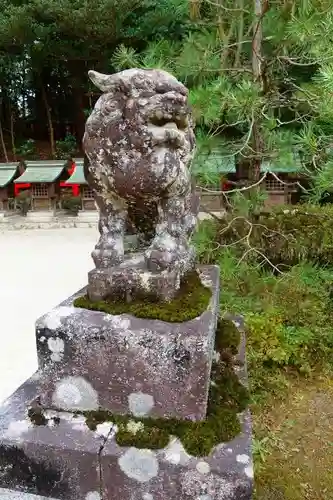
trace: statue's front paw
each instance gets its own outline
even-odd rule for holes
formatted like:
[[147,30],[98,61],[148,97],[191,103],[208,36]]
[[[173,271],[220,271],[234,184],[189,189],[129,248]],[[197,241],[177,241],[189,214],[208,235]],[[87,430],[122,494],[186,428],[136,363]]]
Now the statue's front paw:
[[184,245],[178,239],[167,234],[164,234],[157,237],[152,243],[152,244],[148,249],[145,254],[146,261],[148,269],[153,272],[161,271],[166,269],[173,270],[179,267],[178,265],[186,252]]
[[176,260],[176,255],[168,250],[151,249],[145,253],[145,258],[148,270],[152,272],[157,272],[169,269],[171,270]]
[[123,262],[124,258],[124,248],[123,241],[111,239],[101,238],[92,253],[92,257],[95,264],[96,268],[109,268],[118,265]]

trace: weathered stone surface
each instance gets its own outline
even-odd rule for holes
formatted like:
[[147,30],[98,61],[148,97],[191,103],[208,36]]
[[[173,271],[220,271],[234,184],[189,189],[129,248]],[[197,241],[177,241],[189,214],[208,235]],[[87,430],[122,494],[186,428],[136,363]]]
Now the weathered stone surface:
[[[213,449],[208,456],[199,458],[188,455],[178,439],[171,438],[168,446],[162,450],[141,450],[133,448],[122,448],[117,445],[113,436],[108,439],[101,454],[101,467],[103,479],[103,492],[106,499],[117,497],[121,500],[251,500],[253,489],[253,467],[251,447],[251,419],[249,411],[245,411],[240,417],[243,431],[234,439],[227,443],[222,443]],[[245,357],[245,337],[243,333],[238,355],[236,359],[238,365],[237,373],[241,382],[247,385],[247,375]],[[242,318],[236,318],[237,325],[242,328]]]
[[[179,273],[174,285],[179,287],[180,278],[187,268],[194,265],[194,250],[190,243],[190,237],[196,225],[199,208],[199,198],[192,183],[189,169],[195,147],[192,116],[188,104],[188,91],[175,77],[161,70],[131,69],[109,76],[90,71],[89,77],[104,93],[98,100],[92,113],[87,121],[83,142],[86,155],[85,172],[87,180],[93,191],[100,214],[99,228],[100,238],[92,255],[97,269],[110,269],[124,261],[124,237],[129,211],[136,207],[152,216],[149,225],[144,229],[149,245],[145,252],[146,271],[155,272],[167,271]],[[99,290],[99,280],[89,279],[88,294],[92,300],[104,299],[105,287]]]
[[[86,425],[84,417],[79,417],[69,413],[45,412],[46,421],[45,425],[34,425],[28,416],[28,407],[35,406],[40,381],[44,375],[40,373],[36,373],[32,378],[23,384],[0,408],[0,488],[21,492],[23,500],[25,493],[64,500],[78,500],[97,499],[100,491],[100,467],[99,456],[107,437],[112,429],[112,423],[104,424],[93,433]],[[91,496],[94,492],[95,497]]]
[[98,301],[102,297],[113,296],[123,296],[125,300],[135,299],[136,296],[141,296],[148,294],[162,300],[169,300],[173,298],[176,290],[179,288],[180,276],[193,268],[195,261],[189,258],[182,263],[188,267],[178,270],[166,270],[159,272],[153,272],[147,269],[144,256],[143,254],[137,253],[128,256],[120,265],[109,268],[94,269],[88,273],[88,283],[89,299]]
[[0,488],[0,496],[1,500],[56,500],[58,499],[38,495],[34,495],[29,493],[20,492],[6,489]]
[[253,469],[251,453],[251,427],[249,413],[242,416],[243,424],[243,430],[242,434],[229,443],[222,443],[212,451],[208,457],[198,458],[188,455],[178,439],[171,439],[168,447],[162,450],[144,450],[133,448],[120,448],[113,439],[109,439],[103,449],[101,456],[104,495],[107,499],[116,497],[120,500],[226,500],[251,500],[253,488]]
[[73,300],[84,292],[78,293],[37,321],[36,330],[39,367],[45,372],[41,385],[41,402],[43,406],[69,410],[93,410],[100,407],[117,413],[186,418],[197,420],[205,418],[206,412],[217,318],[219,311],[219,268],[215,266],[203,266],[200,271],[204,283],[212,287],[212,297],[209,309],[198,318],[184,323],[166,323],[161,321],[136,318],[126,314],[117,316],[73,307]]

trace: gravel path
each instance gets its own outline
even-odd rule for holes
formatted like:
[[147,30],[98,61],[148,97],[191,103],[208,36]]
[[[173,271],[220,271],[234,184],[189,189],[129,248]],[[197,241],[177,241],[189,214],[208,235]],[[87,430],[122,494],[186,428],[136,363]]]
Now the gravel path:
[[16,388],[20,384],[34,372],[37,366],[35,348],[34,323],[37,318],[76,290],[85,285],[87,272],[92,268],[92,262],[90,254],[97,239],[97,229],[56,229],[54,230],[26,230],[5,232],[0,235],[0,274],[1,278],[0,301],[1,322],[0,379],[0,401],[12,393]]

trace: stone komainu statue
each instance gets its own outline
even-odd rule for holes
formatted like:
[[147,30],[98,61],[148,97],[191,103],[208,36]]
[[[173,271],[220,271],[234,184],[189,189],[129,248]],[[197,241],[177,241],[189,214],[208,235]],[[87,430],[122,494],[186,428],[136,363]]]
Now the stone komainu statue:
[[115,267],[124,261],[124,236],[129,207],[135,206],[153,215],[155,205],[154,235],[145,251],[146,266],[149,271],[156,272],[178,268],[181,274],[194,265],[194,251],[188,242],[197,222],[199,201],[194,192],[189,169],[195,147],[192,116],[188,104],[188,91],[177,79],[164,71],[131,69],[109,76],[90,71],[89,76],[93,83],[103,92],[86,123],[83,145],[87,157],[86,178],[93,191],[100,214],[99,230],[100,238],[92,254],[96,269]]

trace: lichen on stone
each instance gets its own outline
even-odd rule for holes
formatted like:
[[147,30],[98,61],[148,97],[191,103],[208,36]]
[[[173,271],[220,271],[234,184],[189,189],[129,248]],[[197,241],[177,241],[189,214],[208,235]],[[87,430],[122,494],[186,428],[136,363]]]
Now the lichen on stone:
[[89,408],[93,410],[98,408],[98,395],[96,391],[89,382],[82,377],[76,376],[68,376],[57,382],[55,390],[52,396],[52,401],[54,406],[59,409],[73,411]]
[[128,303],[121,297],[110,297],[103,301],[93,302],[89,300],[87,296],[78,297],[74,302],[74,307],[99,311],[114,315],[126,314],[130,314],[136,317],[148,319],[154,319],[173,323],[189,321],[198,317],[206,311],[209,305],[211,299],[212,293],[208,287],[204,286],[197,272],[196,271],[188,273],[183,279],[180,288],[175,298],[168,302],[159,302],[148,294],[144,297],[136,299]]
[[143,449],[129,448],[118,460],[119,467],[128,477],[137,481],[143,483],[147,482],[158,475],[159,467],[157,459],[155,455],[152,451],[147,449]]

